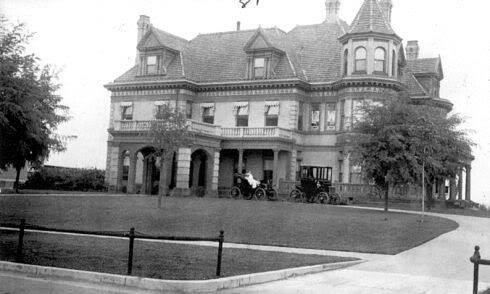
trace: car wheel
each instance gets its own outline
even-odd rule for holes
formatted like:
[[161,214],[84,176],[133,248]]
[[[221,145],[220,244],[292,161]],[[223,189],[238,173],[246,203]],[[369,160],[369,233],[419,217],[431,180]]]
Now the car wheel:
[[266,193],[266,191],[262,188],[257,188],[254,193],[255,198],[259,200],[263,199],[265,197]]
[[237,187],[235,186],[230,189],[230,198],[237,199],[240,197],[241,193],[240,189]]

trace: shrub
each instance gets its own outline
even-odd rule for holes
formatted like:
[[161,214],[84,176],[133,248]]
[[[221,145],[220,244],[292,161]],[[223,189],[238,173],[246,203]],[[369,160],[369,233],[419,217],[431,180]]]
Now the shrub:
[[24,188],[29,189],[63,190],[72,191],[106,191],[105,183],[104,182],[105,176],[103,170],[95,169],[70,168],[49,166],[44,166],[29,175],[24,187]]

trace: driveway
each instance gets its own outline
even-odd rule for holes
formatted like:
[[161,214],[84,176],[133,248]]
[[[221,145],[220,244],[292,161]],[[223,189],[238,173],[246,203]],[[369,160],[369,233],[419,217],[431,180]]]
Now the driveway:
[[[469,262],[469,257],[473,254],[475,245],[480,245],[482,258],[490,259],[490,219],[465,216],[433,214],[428,214],[444,217],[454,220],[459,224],[459,228],[441,236],[420,246],[393,256],[383,257],[343,270],[322,273],[281,281],[221,292],[224,293],[360,293],[459,293],[471,293],[473,276],[473,264]],[[480,270],[480,290],[490,286],[490,266],[482,266]]]

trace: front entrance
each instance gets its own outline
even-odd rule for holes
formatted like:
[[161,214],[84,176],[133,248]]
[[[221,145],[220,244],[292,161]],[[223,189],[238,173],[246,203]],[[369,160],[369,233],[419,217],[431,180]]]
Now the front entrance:
[[193,189],[202,188],[206,188],[207,178],[208,175],[206,173],[208,162],[208,156],[205,151],[200,149],[193,152],[191,156],[190,170],[189,181],[189,187]]

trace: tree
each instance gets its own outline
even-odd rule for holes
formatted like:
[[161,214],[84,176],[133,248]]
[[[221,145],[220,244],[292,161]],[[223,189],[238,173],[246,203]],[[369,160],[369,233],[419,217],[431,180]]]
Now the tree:
[[32,54],[26,54],[26,45],[32,35],[26,33],[23,23],[15,26],[9,24],[6,18],[0,15],[0,149],[0,169],[6,169],[12,167],[16,170],[17,174],[14,186],[17,192],[19,185],[19,174],[28,161],[32,166],[40,165],[49,155],[51,151],[61,151],[65,150],[64,142],[55,132],[59,124],[68,120],[67,112],[69,108],[60,104],[62,98],[55,94],[59,87],[55,82],[56,75],[49,66],[40,67],[38,58]]
[[177,151],[179,147],[189,146],[192,142],[193,134],[190,129],[190,126],[184,113],[174,106],[169,103],[165,104],[159,105],[156,114],[156,120],[152,121],[147,135],[150,139],[153,146],[157,150],[149,156],[160,158],[161,167],[160,171],[159,190],[159,195],[161,196],[166,195],[168,191],[167,174],[166,164],[171,164],[173,158],[173,154]]
[[421,183],[422,168],[424,168],[426,182],[430,184],[439,177],[455,177],[459,169],[467,162],[472,160],[471,148],[474,144],[468,137],[466,130],[461,130],[460,126],[463,121],[459,115],[455,114],[448,115],[443,109],[425,105],[417,105],[407,98],[401,98],[382,102],[382,104],[364,103],[361,107],[362,119],[354,125],[355,136],[351,136],[353,145],[352,155],[354,164],[361,166],[364,177],[384,191],[385,207],[386,212],[388,207],[389,188],[399,185],[416,185]]

